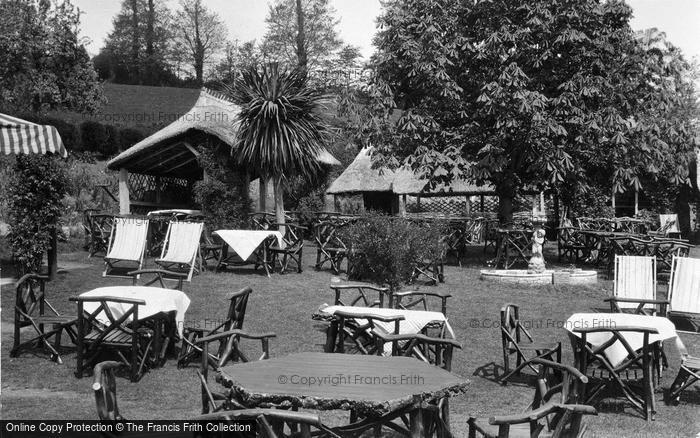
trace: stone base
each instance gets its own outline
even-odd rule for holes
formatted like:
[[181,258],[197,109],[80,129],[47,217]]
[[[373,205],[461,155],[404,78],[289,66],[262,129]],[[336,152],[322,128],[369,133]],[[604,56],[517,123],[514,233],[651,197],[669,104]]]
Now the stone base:
[[556,284],[597,284],[597,272],[588,270],[575,269],[571,270],[555,271],[553,275],[553,283]]
[[593,284],[597,283],[597,271],[586,271],[578,269],[561,271],[547,270],[542,273],[530,273],[526,270],[519,269],[509,270],[496,269],[494,270],[480,270],[481,280],[504,283],[511,283],[527,285],[566,284]]

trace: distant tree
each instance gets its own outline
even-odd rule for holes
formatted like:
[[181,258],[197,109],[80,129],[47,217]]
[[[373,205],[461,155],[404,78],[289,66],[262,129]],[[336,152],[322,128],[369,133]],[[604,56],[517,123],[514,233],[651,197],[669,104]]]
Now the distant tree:
[[181,0],[180,9],[176,14],[175,38],[179,45],[186,50],[188,60],[194,71],[197,84],[201,86],[203,80],[205,64],[221,51],[225,47],[227,35],[226,29],[218,14],[209,10],[201,0]]
[[[336,12],[329,0],[275,0],[270,4],[266,21],[268,29],[262,43],[262,49],[267,59],[285,64],[291,67],[300,66],[305,69],[311,69],[318,66],[324,61],[330,59],[337,50],[341,48],[342,42],[338,35],[336,27],[340,21],[335,17]],[[301,32],[299,26],[301,22],[302,26]]]
[[35,113],[57,108],[64,108],[84,112],[97,111],[104,100],[103,92],[83,43],[78,37],[79,13],[69,1],[55,2],[32,0],[0,0],[0,53],[2,57],[0,64],[0,111],[14,113],[30,111]]
[[240,76],[242,70],[248,69],[252,66],[259,65],[262,61],[262,55],[254,40],[249,41],[241,44],[238,40],[231,42],[227,42],[222,59],[214,68],[212,74],[212,79],[217,82],[230,85]]
[[102,79],[120,83],[151,85],[170,85],[174,76],[171,70],[170,61],[172,30],[172,15],[166,6],[153,0],[123,0],[121,10],[113,19],[113,28],[107,37],[105,46],[94,59],[95,66]]
[[[640,187],[642,174],[652,175],[671,184],[685,184],[688,180],[688,164],[695,141],[690,121],[698,115],[693,98],[693,85],[685,73],[687,64],[676,50],[676,62],[668,64],[640,45],[629,25],[631,9],[622,1],[581,0],[577,2],[509,0],[481,2],[454,2],[446,0],[394,0],[386,2],[375,43],[378,49],[371,62],[373,71],[368,94],[372,99],[371,116],[363,125],[361,141],[377,145],[376,165],[395,166],[405,162],[430,179],[431,184],[465,178],[494,185],[500,200],[499,217],[504,221],[511,220],[514,198],[524,187],[555,188],[572,197],[592,184],[603,184],[609,188]],[[396,108],[403,110],[399,119],[390,116]]]

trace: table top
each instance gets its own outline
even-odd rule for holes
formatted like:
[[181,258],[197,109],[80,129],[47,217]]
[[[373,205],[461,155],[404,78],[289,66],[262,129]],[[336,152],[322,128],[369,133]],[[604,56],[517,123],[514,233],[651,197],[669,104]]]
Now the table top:
[[[565,329],[577,336],[581,334],[574,332],[574,328],[606,327],[613,330],[617,327],[631,326],[636,327],[653,328],[658,330],[658,334],[650,334],[648,342],[652,343],[672,338],[676,338],[680,342],[673,324],[669,319],[662,317],[623,313],[577,313],[569,317],[565,325]],[[629,354],[622,344],[618,341],[605,350],[605,354],[613,365],[620,364]],[[643,334],[638,332],[620,332],[625,339],[635,351],[643,347]],[[612,334],[608,332],[587,333],[587,342],[595,347],[603,344],[611,338]]]
[[247,260],[261,243],[271,236],[276,237],[279,246],[283,246],[283,236],[281,232],[274,230],[216,230],[213,234],[218,235],[242,260]]
[[[130,298],[141,299],[145,301],[146,305],[139,305],[138,311],[139,319],[145,319],[162,312],[170,312],[175,311],[175,318],[180,336],[182,336],[185,315],[186,311],[190,304],[190,300],[184,292],[177,290],[145,286],[113,286],[111,287],[102,287],[80,294],[80,296]],[[122,316],[132,305],[126,304],[113,303],[114,305],[110,307],[116,319]],[[86,302],[83,307],[85,312],[92,312],[98,308],[99,303],[91,302]],[[108,322],[106,315],[102,318],[98,315],[97,319],[103,321]]]
[[370,416],[381,415],[416,404],[466,392],[470,381],[440,368],[410,357],[381,356],[307,352],[255,362],[235,364],[221,368],[218,379],[224,386],[232,387],[236,398],[248,407],[268,407],[272,405],[283,405],[316,410],[355,409],[362,414]]
[[179,214],[190,215],[202,215],[202,210],[180,209],[167,209],[165,210],[157,210],[148,212],[146,216],[165,215]]

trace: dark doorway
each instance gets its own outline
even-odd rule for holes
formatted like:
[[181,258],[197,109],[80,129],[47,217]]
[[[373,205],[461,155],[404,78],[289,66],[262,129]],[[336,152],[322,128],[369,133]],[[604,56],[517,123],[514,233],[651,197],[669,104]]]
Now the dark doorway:
[[367,211],[371,210],[387,214],[394,214],[394,199],[397,196],[392,192],[386,192],[367,192],[363,193],[363,198],[365,210]]

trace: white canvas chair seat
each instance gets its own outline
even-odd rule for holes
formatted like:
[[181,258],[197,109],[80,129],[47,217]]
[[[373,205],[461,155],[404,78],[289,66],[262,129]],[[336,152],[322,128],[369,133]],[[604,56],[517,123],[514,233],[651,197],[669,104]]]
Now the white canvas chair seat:
[[102,276],[124,276],[128,270],[136,270],[142,268],[145,251],[149,221],[146,219],[117,217],[111,233],[107,254],[104,258],[105,262],[105,270]]
[[169,225],[162,251],[160,258],[154,261],[168,270],[182,270],[186,269],[188,273],[187,281],[190,281],[195,268],[195,265],[199,254],[200,240],[203,228],[203,223],[199,222],[178,222],[172,221]]
[[[645,256],[633,256],[615,255],[614,289],[613,294],[616,298],[651,300],[656,300],[656,261],[655,257]],[[617,302],[620,308],[635,308],[640,304],[636,303]],[[644,307],[654,307],[650,304]]]
[[687,316],[693,326],[696,330],[700,329],[700,259],[687,257],[678,257],[674,256],[672,260],[672,267],[669,288],[670,314]]
[[671,233],[680,233],[680,229],[678,227],[678,214],[659,214],[660,224],[660,230],[663,230],[664,234],[667,235]]

